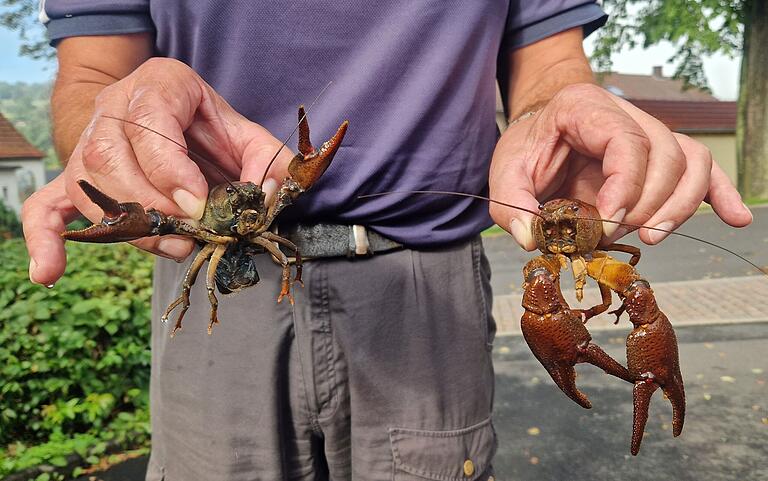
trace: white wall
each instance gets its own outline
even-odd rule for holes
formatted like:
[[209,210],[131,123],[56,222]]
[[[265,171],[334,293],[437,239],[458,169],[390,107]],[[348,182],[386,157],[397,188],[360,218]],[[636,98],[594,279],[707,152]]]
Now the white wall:
[[[18,184],[18,176],[19,172],[28,171],[34,176],[35,190],[38,190],[45,185],[45,176],[44,163],[42,159],[2,159],[0,162],[0,198],[3,198],[3,202],[19,214],[21,210],[22,201],[19,197]],[[7,198],[2,194],[7,192]]]

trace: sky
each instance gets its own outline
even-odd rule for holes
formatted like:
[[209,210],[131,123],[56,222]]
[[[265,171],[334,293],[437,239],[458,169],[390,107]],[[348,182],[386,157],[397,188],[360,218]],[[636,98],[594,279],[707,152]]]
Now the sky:
[[0,81],[9,82],[44,82],[53,78],[55,71],[55,62],[50,61],[34,60],[27,57],[22,57],[18,54],[20,43],[17,33],[4,28],[0,28]]
[[[0,27],[0,81],[11,82],[43,82],[51,79],[55,72],[55,62],[29,59],[18,55],[20,42],[17,34]],[[664,75],[671,76],[674,72],[674,65],[666,61],[674,52],[674,48],[668,43],[646,49],[636,48],[632,50],[626,50],[613,56],[613,70],[621,73],[644,74],[650,75],[653,66],[662,65]],[[739,59],[729,59],[721,54],[705,60],[704,65],[706,75],[715,96],[721,100],[736,100],[738,90]],[[588,38],[584,47],[589,55],[592,49],[591,39]]]

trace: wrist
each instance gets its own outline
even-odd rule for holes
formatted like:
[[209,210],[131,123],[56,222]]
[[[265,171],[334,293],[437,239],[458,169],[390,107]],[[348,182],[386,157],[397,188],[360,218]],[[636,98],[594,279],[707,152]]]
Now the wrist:
[[564,87],[574,84],[595,82],[589,62],[584,53],[582,45],[583,38],[581,28],[575,28],[548,38],[510,53],[507,57],[503,58],[500,70],[500,84],[508,117],[514,119],[529,111],[537,110],[551,99]]

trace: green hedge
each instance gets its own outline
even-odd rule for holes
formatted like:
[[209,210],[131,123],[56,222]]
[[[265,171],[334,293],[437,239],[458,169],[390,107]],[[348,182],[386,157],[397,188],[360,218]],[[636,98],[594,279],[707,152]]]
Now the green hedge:
[[107,446],[139,447],[148,445],[148,393],[150,354],[150,305],[152,262],[151,257],[127,245],[89,245],[68,243],[68,266],[64,277],[51,289],[31,284],[27,277],[28,257],[22,240],[10,240],[0,243],[0,407],[0,477],[42,463],[65,466],[67,456],[74,452],[94,463]]

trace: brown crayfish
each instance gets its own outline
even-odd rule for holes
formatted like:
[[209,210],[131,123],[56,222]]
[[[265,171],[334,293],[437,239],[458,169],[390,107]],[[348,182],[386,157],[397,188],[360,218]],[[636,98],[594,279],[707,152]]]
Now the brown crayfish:
[[303,107],[299,107],[299,152],[291,161],[288,168],[289,173],[271,202],[267,205],[261,186],[250,182],[228,182],[211,188],[199,227],[153,209],[145,210],[139,203],[131,202],[122,203],[108,196],[84,180],[78,181],[79,186],[89,198],[103,210],[104,215],[100,223],[81,230],[65,232],[61,234],[64,239],[83,242],[106,243],[126,241],[157,235],[179,235],[195,238],[202,247],[186,272],[180,296],[170,304],[162,317],[163,322],[177,306],[181,308],[171,335],[181,328],[183,317],[190,305],[190,291],[204,263],[209,260],[206,279],[207,292],[211,307],[208,334],[218,322],[215,288],[226,294],[254,285],[259,279],[252,255],[267,251],[282,265],[281,290],[277,302],[286,297],[293,303],[291,292],[291,269],[287,256],[278,248],[278,244],[295,253],[296,273],[294,282],[301,283],[302,259],[296,245],[268,230],[278,214],[301,194],[312,186],[326,170],[338,149],[347,130],[348,122],[344,120],[333,137],[317,149],[310,143],[308,122]]
[[[532,226],[538,249],[544,254],[529,261],[524,268],[525,279],[523,305],[525,312],[521,321],[522,332],[533,353],[564,393],[584,408],[591,408],[590,401],[576,388],[574,364],[581,362],[590,363],[617,377],[634,384],[634,409],[631,454],[638,454],[647,418],[651,395],[660,387],[673,406],[673,435],[678,436],[682,431],[685,413],[685,394],[679,364],[677,340],[671,323],[658,307],[648,282],[639,275],[634,267],[640,259],[640,250],[629,245],[612,244],[605,247],[604,251],[616,251],[631,254],[629,263],[619,261],[596,248],[603,232],[596,207],[578,200],[556,199],[543,204]],[[635,328],[628,334],[626,346],[628,368],[624,367],[591,342],[591,337],[584,325],[590,318],[607,310],[611,303],[612,291],[624,302],[614,313],[617,321],[625,311]],[[571,263],[575,280],[577,299],[581,300],[587,276],[597,281],[603,303],[586,310],[572,310],[563,298],[559,285],[560,268],[567,266],[567,260]]]
[[[592,408],[589,399],[576,386],[575,363],[591,363],[607,373],[634,384],[634,409],[631,454],[638,454],[648,416],[650,398],[660,387],[673,406],[673,436],[681,435],[685,414],[685,396],[674,329],[665,314],[659,309],[649,283],[639,275],[635,268],[641,257],[640,250],[632,246],[614,243],[597,250],[603,232],[602,223],[609,222],[634,227],[660,231],[689,238],[723,250],[741,259],[762,273],[768,275],[764,269],[734,251],[702,239],[685,234],[657,228],[603,220],[594,206],[578,200],[556,199],[543,204],[535,211],[474,194],[449,191],[427,190],[409,190],[360,195],[359,199],[398,194],[448,195],[479,199],[534,214],[532,231],[541,255],[529,261],[524,267],[523,315],[521,321],[521,330],[531,350],[563,392],[583,408]],[[634,327],[627,338],[626,346],[628,367],[624,367],[593,342],[584,324],[591,318],[606,311],[611,304],[612,291],[622,300],[622,305],[611,313],[616,315],[616,324],[625,311]],[[588,309],[571,309],[561,293],[560,271],[570,265],[573,269],[577,300],[582,301],[584,287],[588,277],[598,282],[602,303]],[[623,252],[631,256],[629,262],[620,262],[603,251]]]

